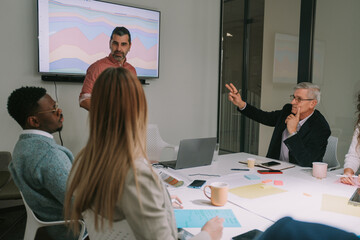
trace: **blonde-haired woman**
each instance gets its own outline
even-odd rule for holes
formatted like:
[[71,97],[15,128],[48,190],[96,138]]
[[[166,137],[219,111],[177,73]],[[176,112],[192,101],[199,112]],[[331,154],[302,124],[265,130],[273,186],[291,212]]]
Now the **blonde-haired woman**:
[[355,131],[354,132],[351,144],[350,145],[348,153],[345,155],[344,174],[348,176],[349,177],[345,177],[341,178],[341,182],[347,184],[354,185],[359,184],[360,186],[360,176],[356,179],[355,180],[354,175],[358,170],[360,166],[360,93],[358,96],[358,102],[357,109],[359,113],[358,114],[358,118]]
[[[92,92],[91,105],[89,113],[90,123],[90,135],[86,145],[76,158],[69,178],[67,194],[65,200],[65,218],[74,220],[81,219],[84,212],[92,214],[96,231],[106,232],[111,230],[114,223],[126,220],[137,239],[177,239],[177,230],[170,197],[166,189],[146,159],[146,145],[147,105],[145,95],[139,80],[127,70],[122,68],[109,68],[102,73],[96,81]],[[221,239],[223,219],[215,217],[206,223],[199,234],[193,239]]]

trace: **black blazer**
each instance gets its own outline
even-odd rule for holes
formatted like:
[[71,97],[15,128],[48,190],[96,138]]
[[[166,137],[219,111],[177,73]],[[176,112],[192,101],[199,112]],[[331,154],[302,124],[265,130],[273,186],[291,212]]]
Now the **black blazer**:
[[[331,133],[329,125],[323,115],[317,110],[315,110],[311,117],[303,124],[298,133],[284,141],[289,150],[289,162],[305,167],[312,167],[312,162],[321,162],[325,153],[328,139]],[[287,104],[280,110],[270,112],[266,112],[247,104],[246,108],[243,111],[238,109],[241,113],[254,120],[265,125],[275,127],[268,150],[266,157],[274,159],[279,159],[281,146],[282,134],[286,127],[285,120],[291,112],[292,106],[291,104]]]

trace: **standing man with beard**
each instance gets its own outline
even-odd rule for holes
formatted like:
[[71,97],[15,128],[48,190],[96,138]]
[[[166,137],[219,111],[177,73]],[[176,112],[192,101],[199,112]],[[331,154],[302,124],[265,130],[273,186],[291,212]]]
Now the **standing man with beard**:
[[[47,221],[56,221],[63,220],[63,205],[66,189],[66,183],[72,166],[73,158],[73,154],[66,148],[57,144],[54,140],[52,134],[61,130],[63,126],[63,114],[57,103],[47,94],[45,88],[35,87],[22,87],[12,92],[8,99],[7,108],[10,115],[21,126],[23,130],[15,146],[13,153],[13,158],[9,166],[10,171],[15,183],[22,193],[26,201],[35,214],[42,220]],[[48,234],[53,239],[72,239],[73,235],[63,226],[57,226],[46,229]]]
[[136,75],[136,71],[134,67],[126,61],[126,56],[130,50],[131,46],[131,36],[129,30],[124,27],[116,27],[112,32],[110,40],[109,45],[111,52],[108,56],[97,61],[88,67],[86,74],[81,93],[80,92],[79,101],[80,107],[89,110],[90,106],[91,95],[93,86],[98,76],[106,69],[110,67],[116,68],[118,67],[122,67],[127,69],[131,72]]

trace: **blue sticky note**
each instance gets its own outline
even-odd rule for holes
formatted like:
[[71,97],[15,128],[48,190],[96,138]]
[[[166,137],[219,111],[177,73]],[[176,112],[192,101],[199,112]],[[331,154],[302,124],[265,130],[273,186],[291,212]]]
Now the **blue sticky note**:
[[224,219],[223,226],[226,227],[241,227],[240,223],[239,223],[231,209],[174,209],[176,221],[177,228],[201,228],[208,221],[213,218],[217,216]]
[[252,174],[246,174],[248,175],[244,175],[244,177],[250,180],[256,180],[260,179],[260,177],[256,175]]

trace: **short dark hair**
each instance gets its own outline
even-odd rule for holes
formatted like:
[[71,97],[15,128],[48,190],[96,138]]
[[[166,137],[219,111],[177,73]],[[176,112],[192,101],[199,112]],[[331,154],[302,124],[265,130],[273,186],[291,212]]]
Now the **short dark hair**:
[[7,109],[10,116],[16,120],[21,127],[24,127],[26,124],[27,117],[34,113],[37,109],[39,107],[38,102],[42,97],[46,95],[46,89],[39,87],[30,87],[22,87],[17,89],[12,92],[8,99],[7,105]]
[[128,35],[129,37],[129,44],[131,44],[131,37],[130,33],[128,29],[124,27],[116,27],[113,31],[111,35],[110,41],[111,40],[113,39],[113,35],[115,34],[121,36]]

